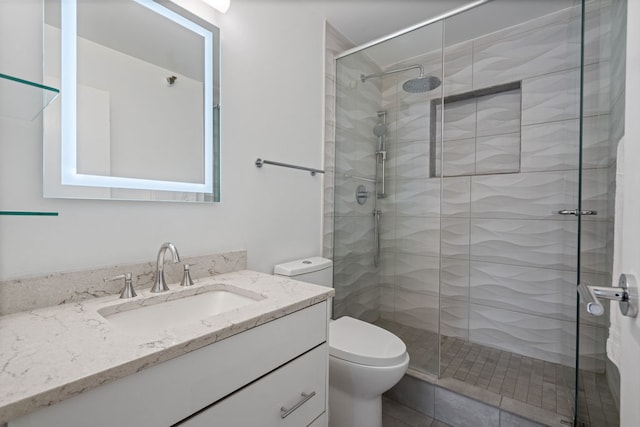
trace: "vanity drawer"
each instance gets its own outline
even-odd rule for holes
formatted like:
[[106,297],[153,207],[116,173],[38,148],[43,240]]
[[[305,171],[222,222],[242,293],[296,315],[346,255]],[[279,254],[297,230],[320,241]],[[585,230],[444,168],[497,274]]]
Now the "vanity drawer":
[[178,425],[182,427],[235,427],[258,426],[262,427],[281,426],[301,427],[311,425],[326,409],[327,344],[324,344],[308,352],[257,381],[249,385],[212,406]]

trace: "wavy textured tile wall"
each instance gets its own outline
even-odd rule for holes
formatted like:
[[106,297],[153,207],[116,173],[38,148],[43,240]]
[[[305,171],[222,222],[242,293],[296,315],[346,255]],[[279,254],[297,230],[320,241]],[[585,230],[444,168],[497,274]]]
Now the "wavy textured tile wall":
[[[412,70],[361,83],[357,81],[358,74],[371,72],[371,64],[360,64],[356,54],[338,70],[336,169],[344,174],[372,174],[375,137],[372,132],[378,110],[387,110],[387,197],[378,203],[382,213],[382,256],[379,269],[364,267],[372,248],[372,205],[354,206],[353,181],[342,177],[336,195],[336,264],[355,262],[351,269],[341,267],[339,283],[344,289],[341,308],[367,317],[376,311],[369,305],[378,298],[379,317],[416,328],[436,331],[522,354],[572,365],[575,337],[575,270],[577,263],[577,227],[575,218],[558,216],[557,210],[577,206],[579,59],[578,53],[579,14],[571,9],[445,49],[443,68],[441,52],[433,52],[392,65],[388,69],[421,63],[428,74],[440,76],[444,68],[443,86],[427,94],[405,94],[400,86],[418,71]],[[618,51],[609,49],[625,32],[608,28],[612,11],[608,2],[588,3],[585,42],[585,118],[583,124],[583,208],[598,210],[597,217],[584,217],[581,258],[583,278],[595,282],[607,280],[611,262],[612,204],[613,185],[611,167],[615,163],[609,137],[622,134],[621,109],[623,105]],[[431,99],[439,97],[521,80],[521,89],[445,105],[444,179],[430,178]],[[585,346],[584,365],[600,369],[604,355],[602,336],[607,318],[587,319],[581,339]],[[437,143],[436,159],[439,174],[440,151]],[[439,130],[441,118],[438,112],[434,125]]]

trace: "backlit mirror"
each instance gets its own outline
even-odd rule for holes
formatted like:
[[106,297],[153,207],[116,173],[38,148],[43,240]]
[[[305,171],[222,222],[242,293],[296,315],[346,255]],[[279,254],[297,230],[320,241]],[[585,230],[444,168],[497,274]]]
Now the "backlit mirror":
[[61,96],[44,113],[44,197],[210,202],[219,200],[219,32],[216,27],[170,2],[162,0],[46,0],[44,4],[45,84],[61,88]]

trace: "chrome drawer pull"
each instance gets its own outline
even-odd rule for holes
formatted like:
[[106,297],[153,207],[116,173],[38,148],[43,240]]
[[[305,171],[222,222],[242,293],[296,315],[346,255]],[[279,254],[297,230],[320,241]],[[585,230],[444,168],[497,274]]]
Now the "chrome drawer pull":
[[284,408],[286,407],[281,407],[281,418],[283,419],[285,418],[292,413],[309,400],[316,395],[315,391],[312,392],[308,394],[307,394],[303,392],[301,393],[302,399],[290,409]]

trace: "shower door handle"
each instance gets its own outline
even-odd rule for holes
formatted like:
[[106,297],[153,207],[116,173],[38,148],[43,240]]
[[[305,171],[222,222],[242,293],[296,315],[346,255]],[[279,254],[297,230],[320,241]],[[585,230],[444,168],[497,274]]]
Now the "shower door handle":
[[587,210],[567,209],[563,209],[565,210],[561,210],[557,211],[558,214],[563,215],[587,216],[592,215],[597,215],[597,211],[593,210]]
[[634,276],[625,274],[621,274],[618,283],[618,287],[613,287],[591,286],[584,283],[579,284],[577,290],[581,300],[585,305],[587,311],[594,316],[599,316],[604,314],[604,308],[599,299],[602,298],[619,302],[620,310],[624,316],[632,317],[636,317],[638,310],[635,293],[637,292],[636,282]]
[[590,286],[585,283],[580,283],[577,290],[581,300],[585,306],[587,312],[595,316],[601,316],[605,311],[603,306],[600,302],[597,296],[594,291],[594,287]]

